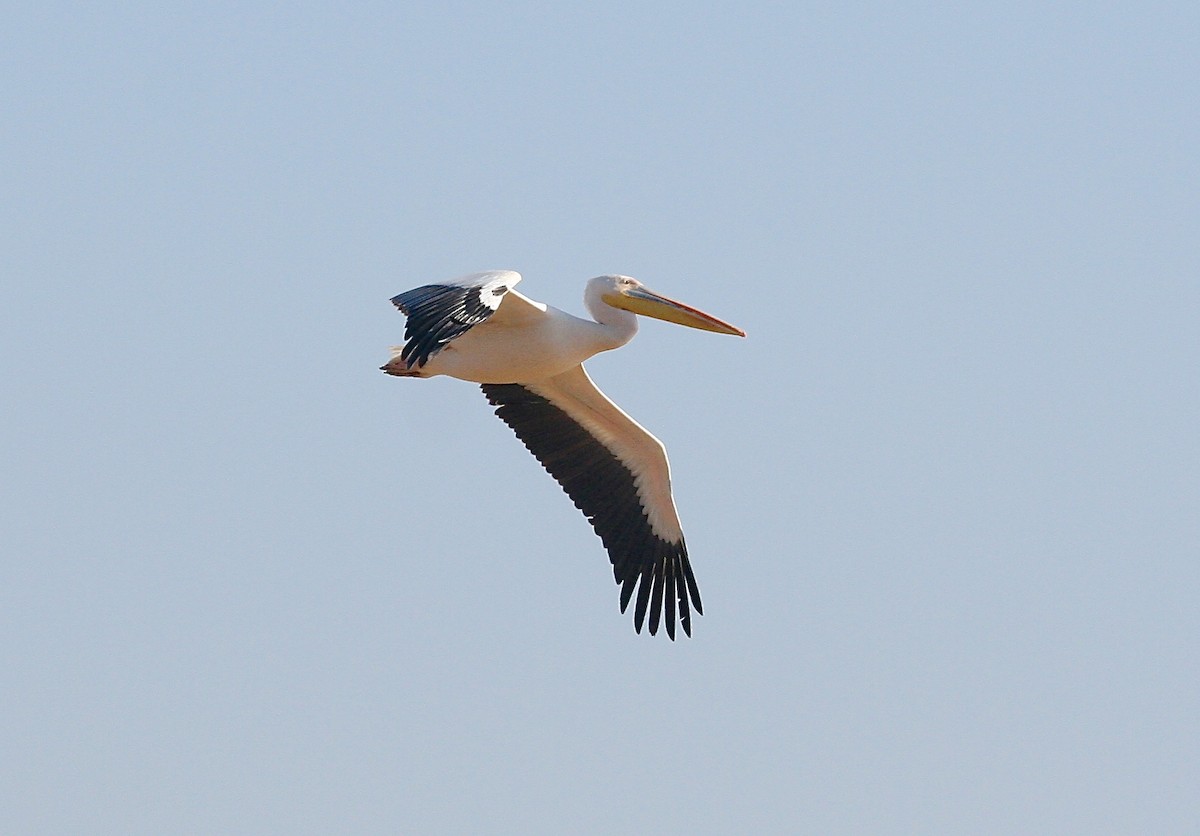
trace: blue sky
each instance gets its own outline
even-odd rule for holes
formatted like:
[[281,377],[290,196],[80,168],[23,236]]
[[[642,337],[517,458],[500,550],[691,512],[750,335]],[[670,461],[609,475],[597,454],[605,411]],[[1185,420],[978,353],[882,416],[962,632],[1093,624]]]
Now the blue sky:
[[[1197,661],[1200,518],[1200,158],[1200,14],[1189,4],[819,5],[442,3],[425,5],[44,4],[11,10],[2,35],[0,339],[7,405],[1,412],[0,734],[0,823],[6,832],[734,832],[1185,832],[1200,818],[1200,678]],[[525,294],[580,314],[586,278],[619,271],[747,329],[744,342],[649,321],[633,343],[588,365],[599,386],[666,442],[705,610],[690,641],[635,636],[591,528],[467,383],[393,380],[376,371],[404,327],[387,298],[412,286],[494,267],[522,271]]]

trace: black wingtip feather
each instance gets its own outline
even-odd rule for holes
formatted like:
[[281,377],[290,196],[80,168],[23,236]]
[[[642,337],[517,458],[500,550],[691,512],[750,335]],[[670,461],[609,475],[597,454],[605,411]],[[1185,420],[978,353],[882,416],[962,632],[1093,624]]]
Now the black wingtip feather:
[[675,640],[676,594],[676,563],[673,559],[665,563],[666,570],[665,587],[663,594],[666,611],[666,625],[668,637],[673,641]]
[[649,615],[650,621],[650,635],[656,635],[660,623],[663,600],[663,589],[665,560],[661,560],[653,566],[653,582]]
[[653,564],[648,564],[643,569],[639,579],[639,586],[634,618],[636,628],[639,634],[646,615],[652,589],[652,580]]
[[703,615],[703,610],[699,590],[691,567],[685,550],[680,557],[688,590],[692,604],[697,614]]
[[621,583],[620,602],[620,611],[623,615],[626,611],[636,585],[637,579],[637,575],[630,575]]

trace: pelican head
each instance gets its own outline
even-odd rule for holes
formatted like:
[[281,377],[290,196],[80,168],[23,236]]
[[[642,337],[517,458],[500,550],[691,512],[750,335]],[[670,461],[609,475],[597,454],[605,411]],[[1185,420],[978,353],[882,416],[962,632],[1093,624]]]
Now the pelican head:
[[651,291],[639,281],[631,277],[618,275],[606,275],[590,280],[588,290],[596,292],[600,299],[609,306],[638,314],[703,330],[745,337],[743,330],[690,306]]

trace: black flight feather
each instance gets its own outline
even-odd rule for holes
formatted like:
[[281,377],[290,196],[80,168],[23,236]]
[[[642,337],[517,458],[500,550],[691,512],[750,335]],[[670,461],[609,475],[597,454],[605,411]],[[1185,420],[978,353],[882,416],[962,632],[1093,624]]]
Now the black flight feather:
[[666,595],[667,635],[674,640],[676,612],[685,634],[691,636],[689,597],[697,613],[702,613],[698,589],[688,560],[685,541],[669,542],[658,536],[653,530],[637,495],[634,476],[616,455],[550,401],[519,384],[482,384],[482,389],[499,417],[509,426],[589,520],[608,553],[620,594],[620,609],[624,614],[637,589],[634,626],[639,633],[649,610],[651,635],[657,632]]
[[405,331],[405,343],[400,357],[409,368],[422,366],[447,343],[491,317],[498,308],[502,294],[495,294],[496,287],[486,297],[481,294],[482,286],[427,285],[399,294],[391,299],[392,303],[408,316]]

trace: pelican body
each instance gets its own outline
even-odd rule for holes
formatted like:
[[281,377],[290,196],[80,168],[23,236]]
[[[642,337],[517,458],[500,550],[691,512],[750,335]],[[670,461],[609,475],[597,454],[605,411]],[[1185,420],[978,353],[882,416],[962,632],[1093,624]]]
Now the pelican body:
[[443,375],[478,383],[497,412],[587,517],[607,550],[620,592],[620,611],[625,612],[637,589],[634,628],[640,633],[648,612],[650,634],[656,635],[664,608],[667,634],[674,640],[676,612],[685,634],[691,636],[691,611],[702,614],[702,606],[670,488],[669,466],[663,444],[607,398],[591,381],[581,364],[595,354],[623,346],[637,333],[639,314],[718,333],[745,336],[744,331],[697,309],[648,290],[634,278],[614,274],[589,280],[583,298],[592,322],[527,298],[513,289],[522,277],[513,271],[490,271],[406,291],[390,300],[407,316],[404,345],[395,347],[382,370],[394,376],[422,378]]

